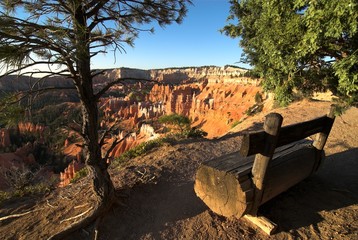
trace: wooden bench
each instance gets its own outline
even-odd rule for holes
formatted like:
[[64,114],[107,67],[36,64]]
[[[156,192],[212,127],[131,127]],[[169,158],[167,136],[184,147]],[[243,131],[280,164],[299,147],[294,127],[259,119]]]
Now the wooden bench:
[[[257,215],[259,206],[295,185],[316,172],[324,157],[323,149],[334,121],[333,105],[329,114],[316,119],[287,126],[281,128],[283,117],[278,113],[267,114],[262,131],[250,133],[243,136],[242,143],[238,151],[203,163],[199,168],[196,174],[194,189],[198,197],[215,213],[228,217],[244,217],[254,223],[268,234],[272,234],[277,226],[267,218]],[[315,142],[305,138],[317,133]]]

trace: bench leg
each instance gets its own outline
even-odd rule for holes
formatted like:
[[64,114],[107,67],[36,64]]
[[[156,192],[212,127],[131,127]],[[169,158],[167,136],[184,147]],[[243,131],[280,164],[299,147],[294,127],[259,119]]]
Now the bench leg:
[[267,218],[262,216],[254,216],[247,214],[248,215],[244,215],[244,218],[248,220],[257,226],[267,234],[269,235],[273,234],[276,230],[277,228],[277,224],[276,224]]

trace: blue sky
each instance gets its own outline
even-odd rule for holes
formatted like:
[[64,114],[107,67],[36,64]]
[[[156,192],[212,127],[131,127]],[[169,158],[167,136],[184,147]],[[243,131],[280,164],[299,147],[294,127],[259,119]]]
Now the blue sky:
[[159,27],[155,28],[155,33],[142,32],[134,43],[135,47],[125,46],[126,53],[116,54],[116,63],[112,52],[105,55],[98,56],[93,62],[93,68],[109,68],[126,67],[146,69],[176,67],[213,65],[222,66],[229,64],[244,67],[249,67],[243,64],[234,64],[240,60],[241,52],[238,39],[232,39],[220,33],[219,30],[226,24],[226,20],[229,14],[229,5],[228,0],[193,0],[194,5],[190,6],[188,13],[182,24],[173,24],[165,27],[164,29]]

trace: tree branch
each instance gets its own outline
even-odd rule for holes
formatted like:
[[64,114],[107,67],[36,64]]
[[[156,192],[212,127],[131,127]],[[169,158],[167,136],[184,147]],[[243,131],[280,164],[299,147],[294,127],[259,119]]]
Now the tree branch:
[[119,123],[119,121],[115,121],[110,128],[105,130],[105,131],[101,137],[99,141],[99,146],[103,147],[102,146],[106,143],[104,142],[106,137],[108,134],[109,133],[113,130],[117,123]]
[[109,149],[105,152],[105,157],[104,155],[103,159],[105,162],[108,160],[110,154],[118,144],[125,140],[128,136],[132,134],[134,132],[128,132],[124,137],[120,139],[116,138],[111,145]]

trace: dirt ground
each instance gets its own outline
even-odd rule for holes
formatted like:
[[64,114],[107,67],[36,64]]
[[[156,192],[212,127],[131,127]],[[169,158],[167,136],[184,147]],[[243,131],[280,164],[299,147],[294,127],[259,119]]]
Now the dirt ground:
[[[261,206],[259,212],[279,225],[278,232],[269,237],[244,219],[238,219],[221,217],[210,211],[196,195],[193,189],[195,173],[201,162],[236,151],[240,142],[239,132],[248,128],[259,128],[267,112],[258,114],[245,120],[223,137],[210,140],[186,140],[173,145],[166,145],[111,171],[112,178],[123,203],[115,207],[102,219],[98,229],[98,239],[358,239],[358,108],[351,108],[344,115],[337,117],[325,148],[327,157],[321,169],[314,175]],[[13,214],[28,213],[20,217],[0,221],[0,239],[45,239],[55,232],[87,215],[92,209],[91,193],[87,182],[84,178],[78,183],[54,191],[46,196],[19,199],[1,206],[0,218]],[[290,107],[272,110],[282,114],[284,118],[284,125],[311,119],[326,114],[330,106],[330,102],[306,101],[293,103]],[[94,224],[73,234],[67,239],[89,239],[94,229]]]

